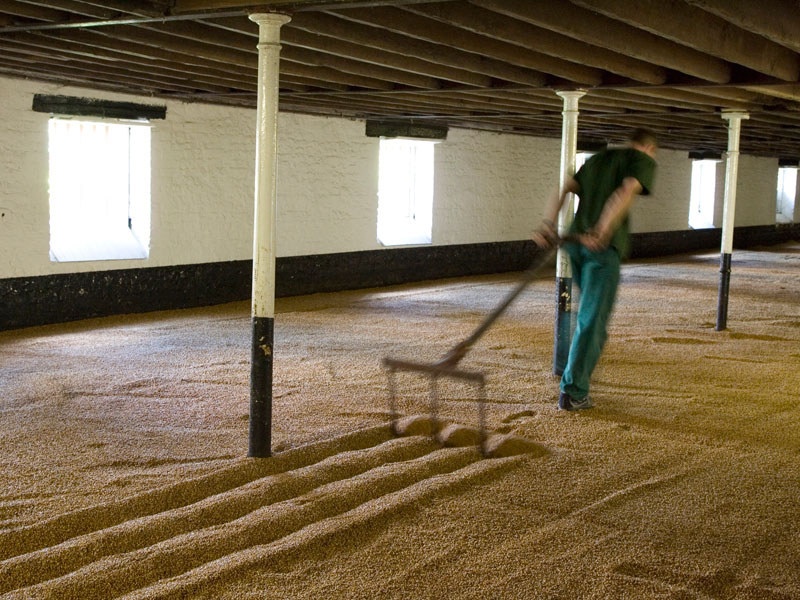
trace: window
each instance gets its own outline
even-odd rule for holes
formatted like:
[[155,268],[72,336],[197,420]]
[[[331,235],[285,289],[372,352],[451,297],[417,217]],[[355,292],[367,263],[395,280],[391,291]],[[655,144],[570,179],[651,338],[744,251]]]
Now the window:
[[718,160],[693,160],[692,165],[692,174],[690,200],[689,226],[694,229],[710,228],[714,227],[714,217],[716,190],[716,173]]
[[794,221],[794,217],[798,178],[798,167],[779,167],[777,194],[776,215],[776,221],[779,223],[790,223]]
[[54,117],[49,122],[50,252],[51,260],[59,262],[113,259],[143,259],[148,257],[150,238],[150,126],[145,122],[134,123],[78,120]]
[[[575,174],[579,171],[585,163],[589,159],[597,153],[595,152],[576,152],[575,169]],[[579,206],[580,200],[578,195],[572,194],[573,206],[573,217],[577,212]]]
[[383,245],[428,244],[432,242],[432,218],[434,163],[434,142],[405,139],[381,139],[379,157],[378,223],[377,232],[378,241]]
[[576,152],[575,173],[584,165],[587,160],[596,154],[596,152]]

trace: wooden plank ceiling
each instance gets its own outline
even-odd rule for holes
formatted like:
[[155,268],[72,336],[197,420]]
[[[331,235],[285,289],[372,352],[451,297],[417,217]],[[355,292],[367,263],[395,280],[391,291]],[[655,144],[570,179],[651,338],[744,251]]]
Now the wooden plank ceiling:
[[580,141],[589,144],[619,141],[630,127],[644,126],[657,131],[665,148],[723,153],[728,141],[722,109],[746,110],[752,117],[743,123],[741,149],[746,153],[796,160],[800,157],[800,2],[796,0],[453,0],[435,2],[415,0],[274,0],[256,4],[235,0],[0,0],[0,74],[196,102],[255,107],[257,71],[257,26],[246,18],[250,12],[278,11],[293,16],[282,30],[280,110],[305,113],[407,121],[560,138],[562,102],[556,90],[581,89],[588,91],[580,104]]

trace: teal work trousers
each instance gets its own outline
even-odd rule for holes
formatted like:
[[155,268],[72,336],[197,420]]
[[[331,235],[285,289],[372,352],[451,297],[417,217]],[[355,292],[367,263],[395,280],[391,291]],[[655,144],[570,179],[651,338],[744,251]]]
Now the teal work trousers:
[[576,400],[581,400],[588,395],[591,375],[598,361],[607,338],[607,327],[614,305],[620,277],[620,257],[618,251],[612,247],[596,253],[579,244],[572,243],[564,246],[570,257],[573,279],[580,291],[580,298],[575,331],[572,338],[567,362],[562,376],[560,390]]

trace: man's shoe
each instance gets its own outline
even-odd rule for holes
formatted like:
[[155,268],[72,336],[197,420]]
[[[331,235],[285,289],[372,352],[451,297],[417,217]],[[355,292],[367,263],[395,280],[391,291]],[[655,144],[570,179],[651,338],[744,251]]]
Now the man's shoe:
[[558,403],[558,409],[561,410],[573,411],[589,409],[593,407],[593,403],[588,396],[581,400],[576,400],[564,392],[561,392]]

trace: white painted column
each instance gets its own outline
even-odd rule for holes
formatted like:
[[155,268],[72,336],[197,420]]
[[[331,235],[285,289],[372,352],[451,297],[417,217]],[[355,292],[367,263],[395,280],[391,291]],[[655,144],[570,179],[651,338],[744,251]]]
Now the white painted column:
[[250,19],[259,25],[257,124],[252,301],[252,341],[249,446],[248,457],[267,457],[271,455],[272,396],[272,371],[274,338],[276,206],[277,128],[279,80],[280,27],[291,20],[287,15],[268,13],[250,14]]
[[[556,317],[555,321],[553,371],[556,375],[561,375],[566,364],[571,338],[572,286],[572,273],[568,254],[560,247],[557,253]],[[560,172],[560,190],[575,173],[578,124],[578,102],[587,92],[579,90],[556,92],[563,99],[562,124],[562,146]],[[568,194],[566,201],[558,216],[558,232],[560,237],[567,236],[574,217],[574,198],[572,194]]]
[[720,279],[717,314],[716,331],[727,329],[727,312],[728,304],[735,215],[736,191],[738,176],[738,167],[741,120],[750,118],[747,112],[731,111],[723,111],[722,118],[728,120],[728,148],[726,158],[726,172],[724,196],[723,221],[720,266]]

